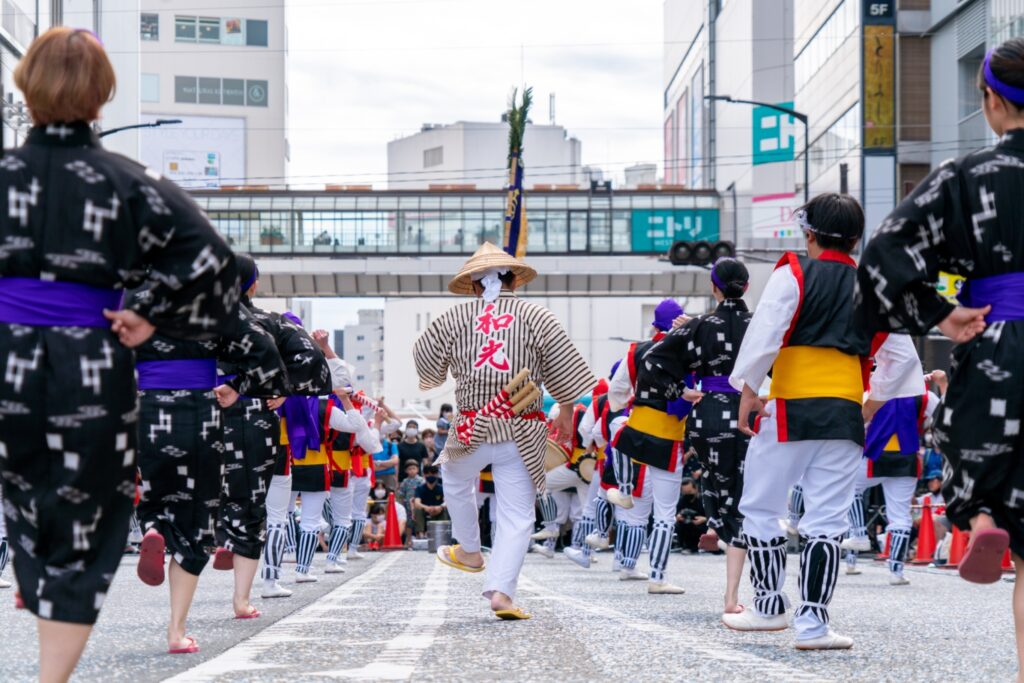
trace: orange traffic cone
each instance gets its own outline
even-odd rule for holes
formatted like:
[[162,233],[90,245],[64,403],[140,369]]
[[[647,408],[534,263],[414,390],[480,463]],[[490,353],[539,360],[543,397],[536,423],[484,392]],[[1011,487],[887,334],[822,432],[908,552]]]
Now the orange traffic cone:
[[385,536],[383,544],[380,549],[385,551],[404,550],[405,547],[400,534],[395,497],[394,493],[390,492],[388,499],[388,509],[386,517],[386,521]]
[[886,531],[886,540],[885,547],[883,553],[877,554],[874,559],[876,561],[883,561],[888,560],[890,556],[891,542],[891,535]]
[[950,543],[949,556],[947,563],[943,567],[950,568],[958,568],[969,542],[969,533],[962,531],[954,525],[952,532],[952,538]]
[[1014,566],[1011,559],[1011,553],[1009,548],[1007,548],[1004,554],[1002,562],[1001,569],[1005,572],[1014,572]]
[[931,507],[930,496],[926,496],[924,500],[918,535],[916,556],[910,564],[930,564],[934,559],[936,544],[933,516]]

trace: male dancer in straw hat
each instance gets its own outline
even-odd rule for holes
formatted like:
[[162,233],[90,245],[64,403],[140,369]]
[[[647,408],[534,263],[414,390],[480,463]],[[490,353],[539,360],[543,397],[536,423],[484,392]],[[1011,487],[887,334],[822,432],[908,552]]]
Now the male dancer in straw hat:
[[541,389],[544,385],[562,408],[555,425],[562,438],[570,436],[573,401],[592,389],[597,381],[552,312],[516,297],[513,290],[535,278],[537,271],[491,244],[485,242],[449,284],[451,293],[472,296],[474,300],[456,305],[434,321],[415,344],[414,357],[423,391],[443,385],[449,372],[455,378],[457,410],[453,426],[457,438],[449,438],[439,458],[453,534],[460,544],[438,548],[439,560],[462,571],[479,572],[484,569],[474,488],[480,470],[491,464],[495,490],[497,522],[484,593],[497,617],[504,619],[524,619],[530,616],[514,604],[516,585],[535,520],[534,505],[536,490],[543,490],[545,478],[544,455],[548,428],[541,407]]

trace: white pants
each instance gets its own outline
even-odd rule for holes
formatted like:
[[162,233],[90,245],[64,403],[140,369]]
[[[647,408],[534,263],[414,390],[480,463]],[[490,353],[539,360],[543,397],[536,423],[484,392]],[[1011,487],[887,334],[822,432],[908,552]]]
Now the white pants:
[[596,515],[596,504],[603,491],[600,485],[600,478],[599,474],[596,470],[588,488],[583,507],[582,516],[584,518],[594,519]]
[[288,475],[273,475],[268,489],[265,503],[267,512],[267,525],[285,524],[290,510],[294,509],[291,488],[292,476]]
[[476,497],[476,502],[478,510],[483,507],[486,501],[490,500],[489,513],[489,519],[493,526],[496,521],[496,508],[495,495],[491,493],[486,493],[480,492],[477,488]]
[[864,466],[860,469],[855,484],[855,495],[860,495],[867,489],[878,485],[882,486],[885,500],[886,512],[886,517],[888,521],[887,529],[899,528],[904,529],[911,529],[913,525],[911,507],[918,480],[914,477],[880,477],[868,478],[867,473],[867,460],[864,458]]
[[[571,518],[575,521],[579,517],[580,511],[588,496],[589,485],[585,482],[573,471],[566,467],[557,467],[546,473],[546,489],[551,492],[557,507],[556,521],[559,527]],[[578,499],[576,503],[572,500],[571,492],[567,492],[566,489],[574,489]],[[574,506],[578,506],[575,515],[571,514]]]
[[311,532],[316,533],[321,531],[321,525],[323,522],[323,509],[330,493],[329,491],[322,491],[318,492],[301,492],[302,508],[302,512],[299,525],[302,532]]
[[505,442],[497,444],[483,444],[470,455],[442,464],[442,471],[446,505],[451,518],[453,535],[467,552],[479,552],[481,545],[474,487],[480,471],[488,465],[492,466],[495,489],[496,523],[493,548],[489,558],[483,595],[488,598],[495,592],[501,592],[514,599],[519,575],[530,541],[535,519],[534,505],[536,497],[536,489],[514,442]]
[[[371,487],[371,478],[368,472],[365,476],[361,477],[350,475],[348,488],[352,489],[351,512],[351,518],[355,520],[361,520],[365,521],[367,518],[367,501]],[[361,542],[360,538],[357,542]]]
[[634,490],[634,504],[632,508],[616,510],[616,514],[629,526],[647,526],[648,519],[653,513],[654,521],[668,521],[674,525],[682,478],[682,468],[680,463],[672,472],[647,465],[641,496],[637,497]]
[[353,490],[352,479],[350,478],[348,487],[332,487],[330,492],[329,503],[331,507],[332,526],[341,527],[347,527],[351,526],[353,506]]
[[751,441],[747,453],[744,472],[744,486],[739,509],[744,518],[743,533],[765,542],[783,535],[778,520],[788,517],[788,491],[798,482],[802,482],[805,512],[798,525],[801,535],[813,538],[823,536],[835,538],[848,531],[848,512],[853,499],[855,482],[863,451],[855,442],[842,440],[814,440],[780,443],[777,439],[777,427],[774,415],[774,401],[770,401],[767,407],[772,416],[762,419],[759,433]]

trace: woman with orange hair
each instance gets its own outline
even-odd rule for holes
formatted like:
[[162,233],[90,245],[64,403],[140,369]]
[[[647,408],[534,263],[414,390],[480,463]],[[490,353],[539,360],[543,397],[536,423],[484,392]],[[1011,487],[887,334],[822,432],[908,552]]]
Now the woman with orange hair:
[[[16,578],[25,607],[38,617],[41,681],[67,681],[78,662],[121,559],[135,492],[138,407],[132,349],[157,332],[184,340],[209,341],[231,333],[237,320],[238,280],[233,254],[185,192],[136,162],[104,150],[90,126],[114,91],[115,74],[99,41],[87,31],[56,27],[36,39],[14,73],[35,124],[22,147],[6,152],[0,163],[0,362],[0,403],[5,407],[0,427],[0,468]],[[124,289],[144,287],[147,294],[120,311]]]

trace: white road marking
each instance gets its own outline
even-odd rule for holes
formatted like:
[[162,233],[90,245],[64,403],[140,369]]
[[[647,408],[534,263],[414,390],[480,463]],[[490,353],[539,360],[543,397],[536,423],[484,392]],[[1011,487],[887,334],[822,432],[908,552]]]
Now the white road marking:
[[407,628],[389,641],[379,650],[375,659],[359,669],[311,672],[305,675],[358,680],[377,680],[398,681],[411,679],[422,656],[435,642],[438,631],[445,621],[448,610],[448,581],[452,570],[437,561],[426,580],[413,616],[409,619]]
[[402,557],[403,553],[391,553],[377,560],[371,568],[293,614],[280,620],[259,633],[207,661],[166,680],[169,683],[200,683],[213,680],[219,676],[264,670],[286,668],[289,664],[273,664],[258,661],[261,655],[272,650],[280,650],[282,643],[312,640],[301,635],[302,627],[309,623],[326,621],[322,612],[349,609],[345,603],[361,590],[386,573],[388,569]]
[[767,679],[794,681],[828,681],[819,675],[806,672],[751,654],[734,650],[724,645],[718,645],[708,642],[698,642],[679,630],[617,611],[604,604],[596,605],[549,589],[521,574],[519,587],[537,594],[538,598],[562,603],[575,609],[617,622],[624,627],[652,636],[657,636],[659,643],[668,640],[677,642],[681,648],[694,651],[715,661],[746,666]]

